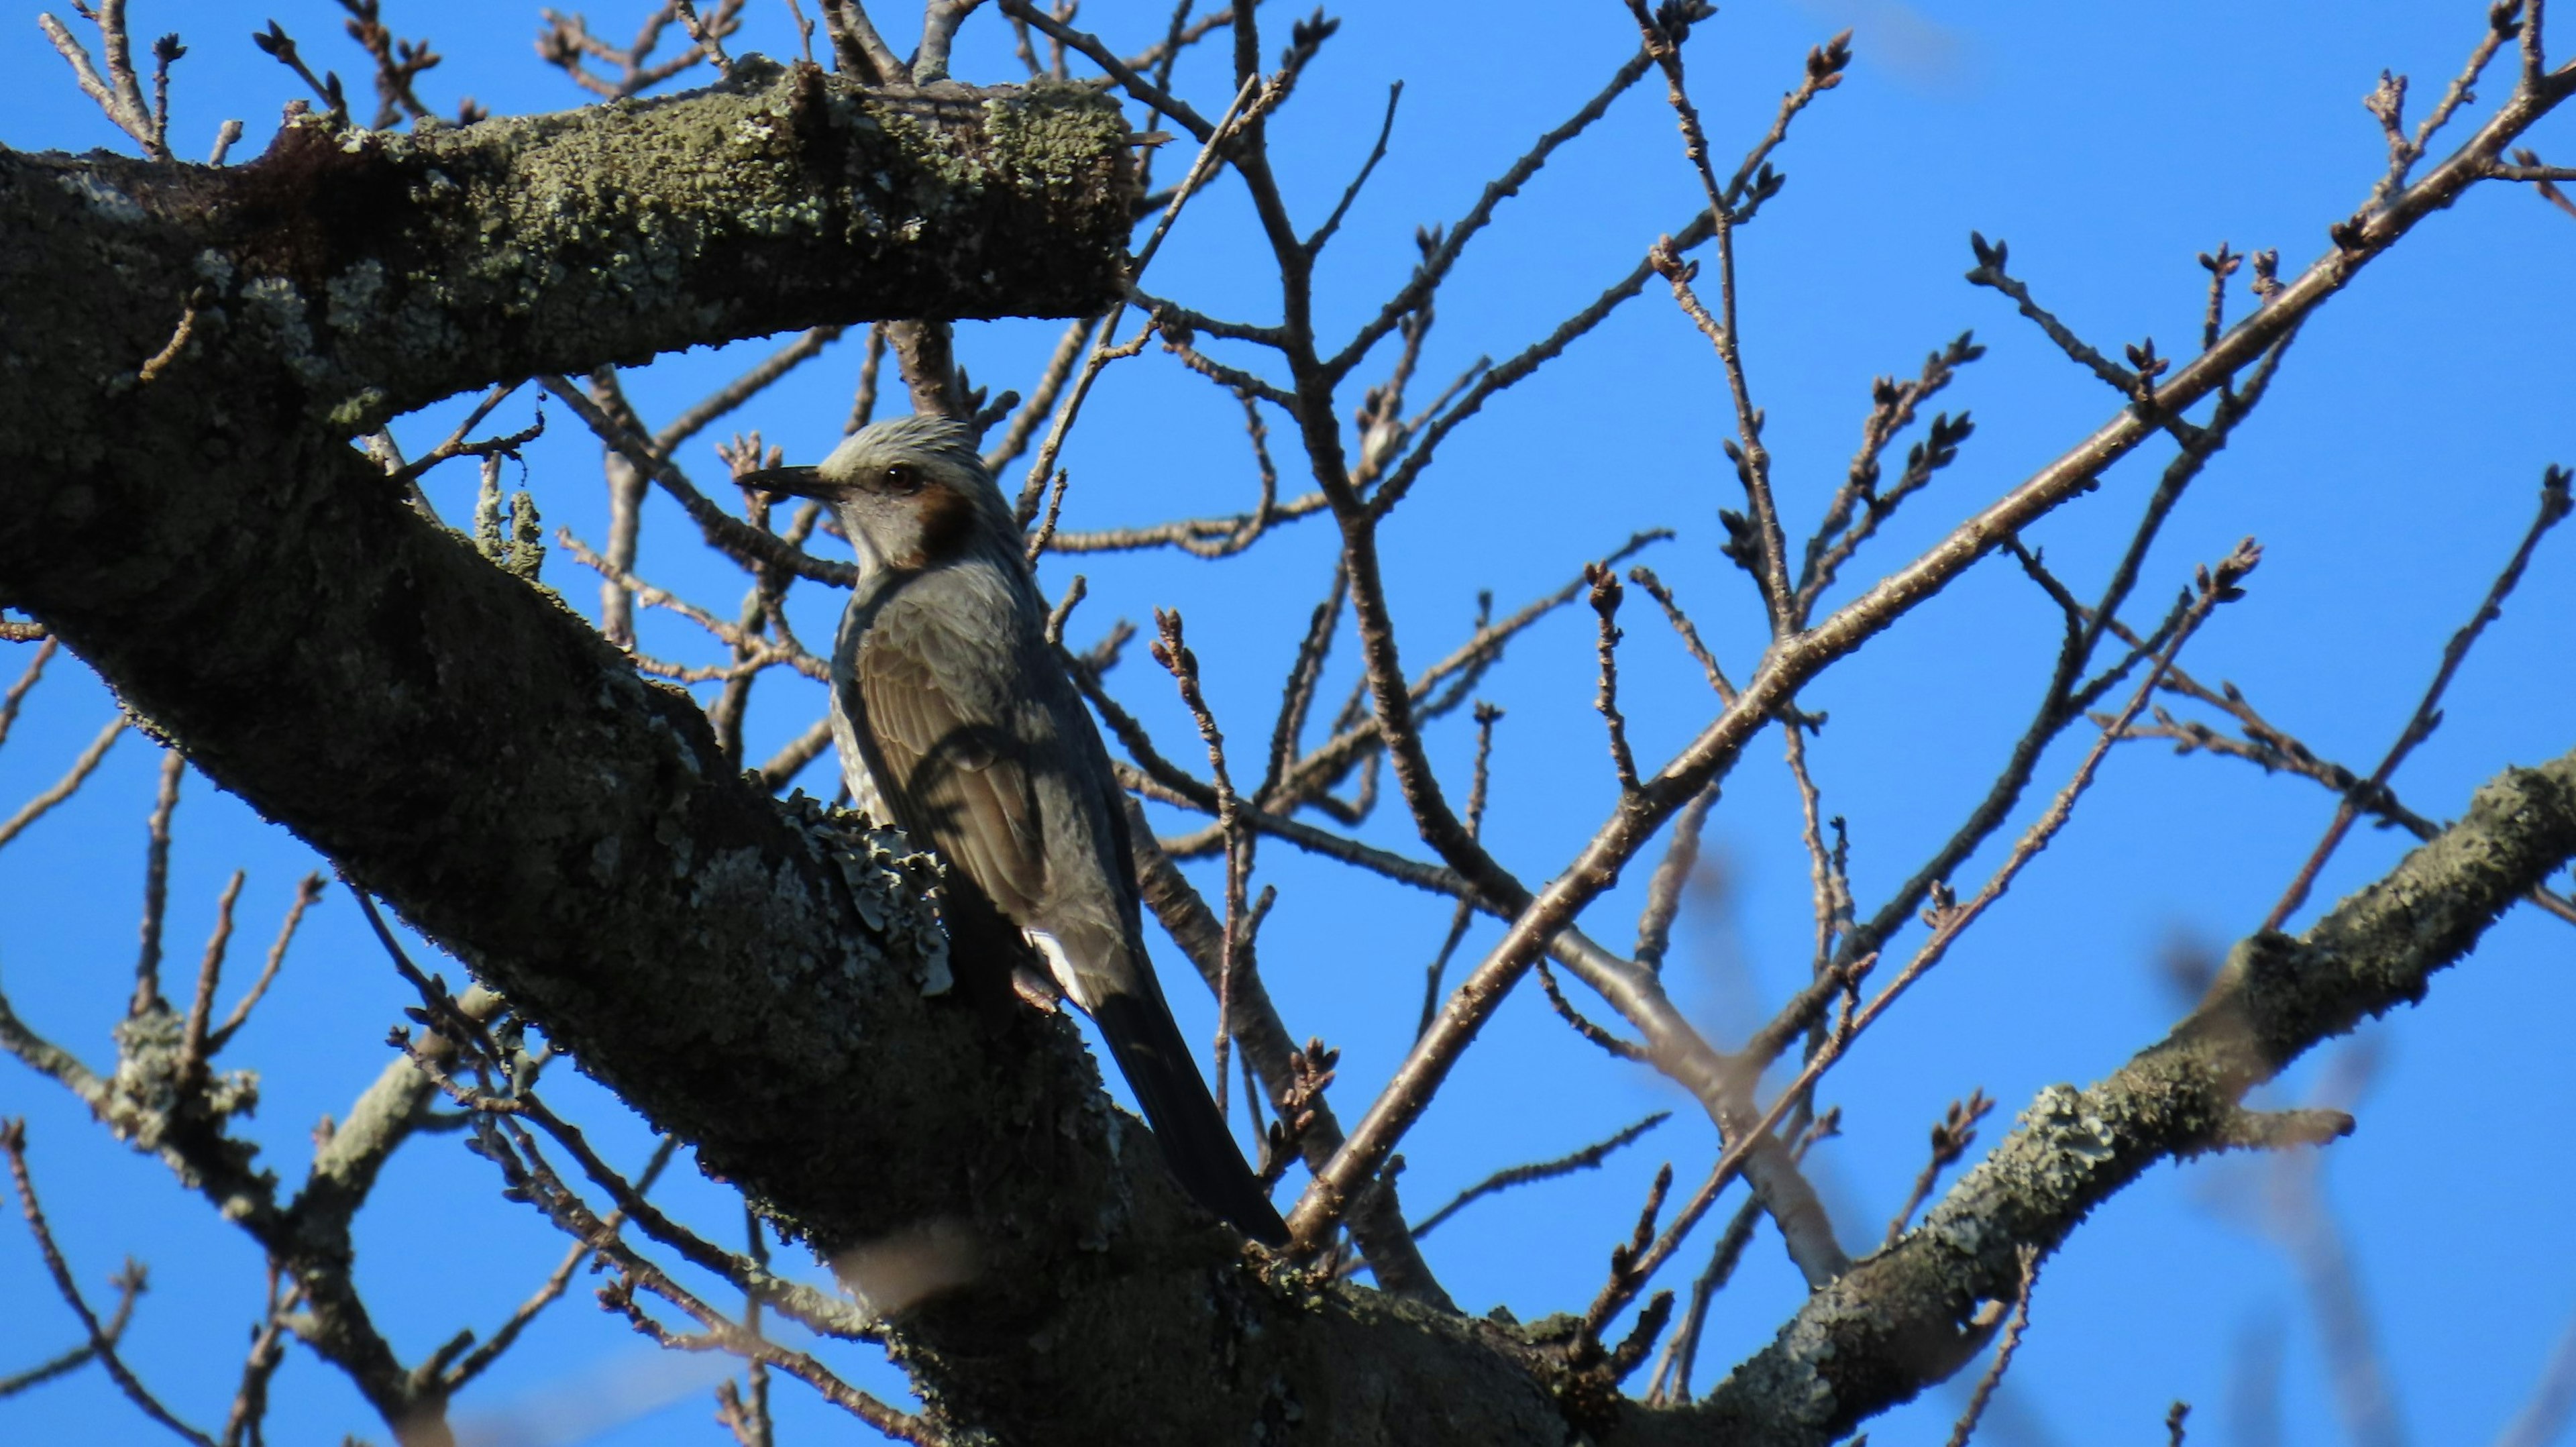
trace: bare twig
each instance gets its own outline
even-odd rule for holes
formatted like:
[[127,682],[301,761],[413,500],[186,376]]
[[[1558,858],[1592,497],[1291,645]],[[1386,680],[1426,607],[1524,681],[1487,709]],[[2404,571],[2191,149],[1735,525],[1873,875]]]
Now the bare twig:
[[[1283,97],[1285,92],[1265,92],[1255,79],[1242,85],[1215,127],[1201,134],[1201,150],[1146,242],[1126,266],[1130,286],[1141,278],[1187,201],[1213,173],[1226,141]],[[1100,371],[1119,356],[1135,354],[1111,345],[1127,304],[1122,297],[1101,322],[1091,351],[1058,408],[1021,489],[1015,512],[1023,529],[1035,515],[1039,494],[1053,470],[1070,429]],[[1004,0],[1004,11],[1027,18],[1037,13],[1011,0]],[[1140,332],[1133,346],[1139,350],[1147,332]]]
[[1417,1240],[1476,1200],[1518,1186],[1597,1168],[1610,1155],[1670,1119],[1669,1111],[1657,1111],[1604,1139],[1565,1156],[1548,1161],[1526,1164],[1499,1171],[1475,1184],[1410,1228]]
[[289,1287],[286,1273],[272,1260],[268,1267],[268,1280],[261,1322],[254,1332],[221,1439],[226,1447],[263,1447],[262,1425],[267,1412],[270,1381],[284,1359],[289,1323],[286,1314],[299,1288]]
[[1978,1089],[1964,1102],[1953,1100],[1944,1116],[1931,1130],[1930,1156],[1899,1212],[1892,1218],[1883,1245],[1894,1245],[1943,1172],[1963,1157],[1967,1148],[1975,1142],[1977,1125],[1991,1112],[1995,1103]]
[[[251,36],[255,46],[292,71],[326,105],[328,122],[335,129],[351,125],[346,97],[336,72],[327,72],[318,78],[302,59],[296,43],[277,21],[272,18],[268,29]],[[307,109],[302,101],[289,104],[290,114]]]
[[[2402,129],[2402,108],[2407,78],[2383,71],[2381,87],[2363,102],[2381,123],[2387,137],[2390,161],[2388,171],[2374,188],[2369,205],[2383,208],[2403,186],[2412,168],[2426,152],[2433,137],[2445,127],[2462,105],[2474,99],[2473,87],[2500,48],[2518,34],[2518,5],[2491,5],[2489,28],[2433,109],[2409,138]],[[2536,14],[2530,28],[2535,33],[2539,28]]]
[[1659,972],[1670,943],[1670,933],[1686,888],[1697,868],[1702,830],[1720,794],[1712,784],[1678,814],[1665,851],[1649,881],[1646,904],[1641,908],[1635,956],[1637,963],[1646,970]]
[[1599,1335],[1643,1282],[1637,1265],[1649,1241],[1674,1177],[1669,1161],[1661,1166],[1651,1185],[1629,1241],[1612,1248],[1608,1281],[1579,1321],[1566,1358],[1575,1371],[1600,1370],[1615,1384],[1639,1363],[1669,1314],[1673,1301],[1672,1292],[1659,1293],[1615,1351],[1604,1352]]
[[1949,1440],[1949,1447],[1966,1447],[2012,1359],[2027,1328],[2030,1303],[2039,1264],[2038,1247],[2026,1244],[2020,1247],[2021,1282],[2012,1307],[2010,1323],[2006,1326],[1992,1362],[1972,1393],[1969,1404],[1955,1425]]
[[[1092,61],[1137,100],[1179,124],[1203,144],[1215,137],[1221,126],[1211,124],[1192,107],[1139,73],[1139,68],[1121,60],[1095,37],[1073,29],[1058,17],[1043,12],[1025,0],[999,0],[1002,13],[1045,34],[1053,40]],[[1247,85],[1258,77],[1245,74],[1238,83]]]
[[1634,792],[1639,785],[1635,761],[1627,739],[1625,720],[1618,707],[1616,647],[1624,635],[1614,622],[1624,594],[1614,567],[1599,563],[1587,565],[1584,574],[1598,625],[1598,689],[1595,706],[1605,720],[1616,778],[1624,795]]
[[1485,187],[1464,217],[1438,231],[1439,242],[1403,286],[1381,306],[1376,316],[1359,328],[1341,350],[1321,363],[1322,376],[1337,381],[1348,373],[1408,316],[1428,304],[1469,244],[1489,224],[1500,202],[1519,193],[1559,149],[1582,134],[1652,67],[1650,57],[1642,49],[1619,66],[1605,85],[1567,120],[1539,137],[1530,148]]
[[127,1397],[150,1418],[199,1447],[217,1447],[211,1438],[176,1418],[157,1400],[126,1365],[117,1351],[117,1343],[83,1297],[53,1236],[40,1205],[26,1158],[24,1120],[13,1119],[0,1123],[0,1152],[5,1152],[22,1211],[57,1290],[83,1324],[95,1357]]
[[[1471,836],[1479,836],[1489,788],[1490,762],[1494,726],[1504,714],[1500,708],[1480,701],[1474,710],[1478,733],[1465,826]],[[1473,901],[1462,896],[1454,909],[1452,920],[1441,946],[1427,970],[1422,1013],[1417,1033],[1427,1030],[1441,995],[1442,976],[1475,913]],[[1318,621],[1325,616],[1319,608]]]
[[910,78],[910,70],[881,36],[859,0],[821,0],[827,28],[832,35],[836,61],[842,71],[867,83],[879,85],[903,83]]
[[5,847],[27,828],[78,790],[103,759],[107,751],[127,725],[121,715],[104,726],[56,783],[28,799],[15,814],[0,823],[0,847]]
[[260,973],[249,990],[239,999],[224,1021],[207,1036],[208,1055],[220,1052],[247,1020],[278,974],[287,951],[305,914],[327,886],[327,876],[316,870],[304,877],[265,959]]
[[48,633],[41,636],[36,650],[24,672],[0,697],[0,744],[4,744],[13,728],[26,697],[40,680],[47,665],[59,649],[59,641]]
[[125,17],[125,0],[99,0],[95,10],[77,0],[74,9],[98,25],[106,72],[103,78],[80,42],[51,14],[40,15],[38,22],[46,37],[72,67],[78,87],[120,128],[139,144],[148,160],[166,161],[172,158],[166,143],[168,66],[186,53],[175,34],[162,37],[153,47],[156,64],[154,104],[146,102],[131,57],[131,43]]
[[1543,992],[1554,1012],[1583,1038],[1616,1058],[1631,1061],[1645,1061],[1651,1057],[1645,1048],[1622,1040],[1581,1014],[1565,997],[1546,962],[1541,961],[1536,968]]
[[[2362,786],[2369,790],[2383,789],[2398,766],[2441,723],[2440,700],[2466,656],[2488,624],[2501,615],[2502,605],[2519,581],[2541,539],[2576,508],[2571,499],[2570,472],[2553,464],[2545,472],[2538,512],[2510,559],[2494,580],[2475,615],[2446,644],[2440,664],[2417,707],[2383,759]],[[2264,922],[2265,930],[2278,930],[2304,902],[2317,875],[2341,843],[2361,808],[2349,792],[2339,805],[2327,831]]]
[[723,12],[719,12],[717,21],[711,24],[702,21],[692,0],[667,0],[669,7],[676,15],[685,30],[721,76],[730,79],[734,64],[722,47],[722,38],[729,28],[723,24]]
[[849,587],[855,582],[857,567],[811,557],[779,538],[727,514],[699,491],[659,448],[616,420],[559,374],[541,377],[539,383],[574,410],[595,433],[665,488],[699,526],[711,544],[749,569],[767,564],[835,587]]
[[[1691,1374],[1699,1349],[1702,1332],[1714,1296],[1731,1278],[1762,1216],[1762,1201],[1757,1196],[1743,1202],[1712,1248],[1710,1263],[1694,1283],[1687,1308],[1649,1382],[1648,1405],[1662,1405],[1689,1400]],[[1803,1130],[1790,1152],[1791,1164],[1800,1164],[1815,1144],[1839,1134],[1841,1112],[1839,1106],[1823,1112]]]
[[1229,1065],[1234,1029],[1234,1006],[1243,972],[1249,928],[1246,897],[1252,860],[1252,837],[1242,818],[1242,803],[1231,782],[1222,733],[1201,687],[1197,657],[1185,643],[1180,613],[1156,609],[1157,638],[1151,647],[1152,656],[1173,676],[1185,704],[1196,723],[1209,757],[1219,826],[1227,842],[1227,864],[1223,956],[1218,979],[1218,1029],[1213,1043],[1212,1072],[1220,1118],[1227,1116]]
[[739,677],[739,670],[785,665],[817,681],[829,681],[829,663],[800,648],[763,639],[631,574],[614,568],[567,530],[558,530],[557,541],[578,561],[600,573],[610,584],[627,591],[646,606],[663,608],[687,619],[736,651],[737,663],[706,674],[710,678]]
[[682,412],[653,436],[655,447],[665,455],[675,453],[683,443],[747,402],[837,340],[846,329],[840,325],[826,325],[808,329],[733,380]]
[[1303,243],[1308,256],[1318,255],[1337,230],[1376,167],[1386,154],[1398,104],[1403,90],[1403,82],[1399,79],[1390,85],[1381,129],[1369,154],[1329,215]]
[[219,899],[216,922],[201,960],[201,965],[182,1032],[180,1055],[180,1077],[190,1083],[199,1079],[210,1054],[208,1038],[212,1017],[213,1002],[234,925],[234,912],[247,872],[236,868]]
[[[85,1343],[31,1368],[0,1379],[0,1401],[74,1371],[98,1357],[96,1346]],[[118,1300],[101,1333],[111,1345],[120,1340],[139,1296],[147,1289],[148,1276],[141,1265],[130,1260],[109,1280],[118,1292]]]
[[[489,1339],[459,1359],[441,1378],[442,1388],[451,1394],[465,1386],[508,1350],[531,1322],[567,1290],[571,1277],[583,1261],[594,1255],[597,1247],[586,1240],[573,1245],[550,1276],[497,1327]],[[634,1183],[637,1194],[648,1193],[677,1149],[678,1137],[665,1134]],[[601,1221],[604,1229],[613,1233],[623,1224],[623,1214],[613,1210]]]

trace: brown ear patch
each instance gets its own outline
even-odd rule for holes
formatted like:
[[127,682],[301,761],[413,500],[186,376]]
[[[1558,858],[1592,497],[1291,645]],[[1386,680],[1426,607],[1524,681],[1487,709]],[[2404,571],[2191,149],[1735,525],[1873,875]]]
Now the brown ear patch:
[[922,565],[936,564],[958,556],[967,547],[976,523],[974,503],[960,491],[947,486],[933,484],[920,495]]

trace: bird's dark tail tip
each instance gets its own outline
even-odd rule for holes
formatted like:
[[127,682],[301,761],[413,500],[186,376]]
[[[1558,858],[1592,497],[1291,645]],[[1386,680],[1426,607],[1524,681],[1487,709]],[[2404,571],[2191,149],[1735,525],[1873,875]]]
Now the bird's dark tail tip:
[[1121,993],[1101,1001],[1094,1019],[1152,1126],[1165,1159],[1175,1176],[1198,1202],[1255,1241],[1274,1248],[1287,1245],[1289,1230],[1258,1178],[1247,1165],[1200,1077],[1167,1010]]

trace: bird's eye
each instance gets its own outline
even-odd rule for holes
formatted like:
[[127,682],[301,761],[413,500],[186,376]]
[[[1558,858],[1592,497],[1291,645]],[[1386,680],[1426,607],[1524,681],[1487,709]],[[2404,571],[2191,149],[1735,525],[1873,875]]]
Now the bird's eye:
[[885,483],[888,490],[895,493],[908,495],[919,492],[923,485],[923,479],[918,469],[911,464],[898,462],[889,465],[885,471]]

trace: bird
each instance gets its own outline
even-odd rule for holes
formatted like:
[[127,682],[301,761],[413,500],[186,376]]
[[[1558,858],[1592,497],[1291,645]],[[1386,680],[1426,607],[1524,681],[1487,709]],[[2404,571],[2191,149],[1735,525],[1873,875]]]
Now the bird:
[[1050,968],[1047,982],[1092,1018],[1145,1114],[1173,1174],[1202,1206],[1265,1246],[1284,1246],[1289,1232],[1263,1186],[1243,1160],[1172,1016],[1145,949],[1123,799],[1099,732],[1046,635],[1047,608],[1027,559],[1019,526],[963,423],[916,413],[859,428],[818,464],[750,470],[736,481],[765,493],[812,499],[831,510],[858,556],[858,577],[831,655],[829,717],[847,789],[862,812],[930,844],[947,864],[952,922],[985,906],[1022,932]]

